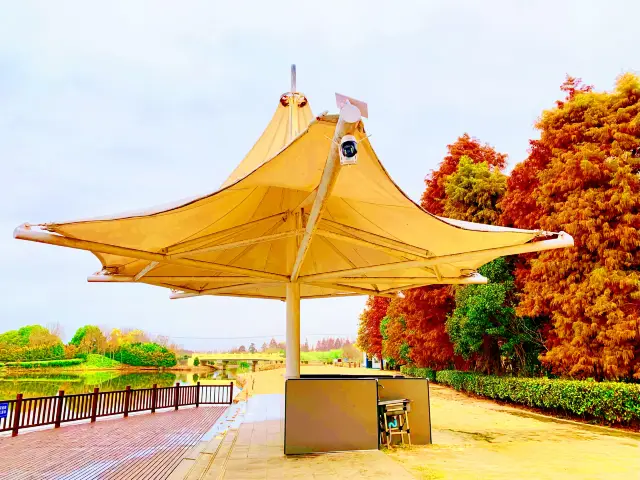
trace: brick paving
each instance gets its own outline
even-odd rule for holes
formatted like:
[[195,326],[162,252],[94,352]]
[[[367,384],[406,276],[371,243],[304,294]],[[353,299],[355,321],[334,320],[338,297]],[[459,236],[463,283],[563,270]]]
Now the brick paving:
[[55,429],[21,433],[18,437],[0,438],[0,480],[45,480],[134,479],[139,480],[167,478],[183,457],[215,423],[226,410],[226,406],[208,406],[197,408],[187,408],[176,411],[161,411],[154,414],[144,414],[86,424],[70,425]]

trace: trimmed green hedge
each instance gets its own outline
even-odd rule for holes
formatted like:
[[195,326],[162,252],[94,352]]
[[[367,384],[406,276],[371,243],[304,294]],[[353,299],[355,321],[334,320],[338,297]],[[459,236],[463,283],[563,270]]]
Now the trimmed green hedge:
[[165,347],[154,343],[135,343],[122,345],[119,350],[115,353],[114,358],[124,364],[134,366],[144,366],[171,367],[175,366],[177,362],[175,353],[169,350]]
[[436,372],[436,381],[460,391],[464,391],[499,400],[512,402],[538,408],[566,413],[588,419],[594,419],[611,423],[640,424],[640,385],[617,382],[602,382],[538,378],[503,377],[482,375],[476,373],[451,370],[445,370]]
[[0,343],[0,361],[5,362],[21,362],[42,361],[64,359],[65,357],[64,347],[62,343],[60,343],[53,345],[31,346],[15,346]]
[[415,377],[426,378],[434,382],[436,381],[436,371],[432,369],[428,368],[422,368],[414,366],[406,365],[400,366],[400,372],[403,374]]
[[53,360],[45,361],[16,362],[7,362],[2,365],[9,367],[15,367],[28,369],[33,368],[60,367],[73,366],[82,364],[85,360],[78,358],[72,359]]

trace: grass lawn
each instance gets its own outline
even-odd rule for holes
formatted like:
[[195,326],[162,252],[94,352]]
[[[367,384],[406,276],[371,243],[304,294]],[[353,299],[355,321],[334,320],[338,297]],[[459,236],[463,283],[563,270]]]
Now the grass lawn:
[[341,349],[335,349],[335,350],[320,352],[322,351],[300,352],[301,361],[318,362],[325,362],[323,363],[332,362],[334,359],[341,358],[342,354],[343,353]]
[[117,368],[123,365],[119,362],[111,359],[105,356],[97,354],[88,354],[85,362],[79,366],[85,369],[96,369]]

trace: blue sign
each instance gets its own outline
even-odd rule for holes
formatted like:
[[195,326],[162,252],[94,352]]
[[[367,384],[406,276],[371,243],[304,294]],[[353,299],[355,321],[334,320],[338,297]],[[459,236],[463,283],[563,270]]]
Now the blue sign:
[[6,403],[0,403],[0,419],[5,418],[7,417],[8,413],[8,406],[9,404],[5,402]]

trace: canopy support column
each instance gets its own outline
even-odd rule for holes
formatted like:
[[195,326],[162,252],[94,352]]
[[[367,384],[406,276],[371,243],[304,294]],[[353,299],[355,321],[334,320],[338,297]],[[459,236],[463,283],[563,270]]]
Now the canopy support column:
[[286,284],[286,372],[285,379],[300,378],[300,284],[296,282],[292,282]]

